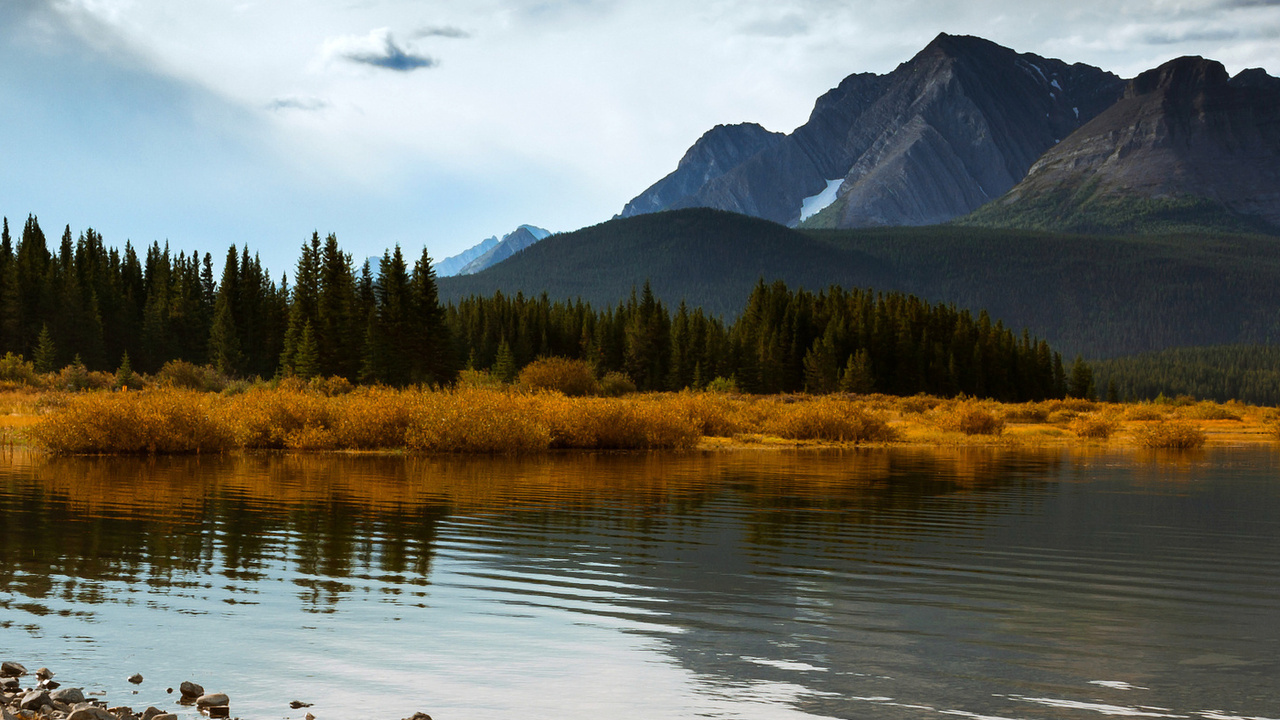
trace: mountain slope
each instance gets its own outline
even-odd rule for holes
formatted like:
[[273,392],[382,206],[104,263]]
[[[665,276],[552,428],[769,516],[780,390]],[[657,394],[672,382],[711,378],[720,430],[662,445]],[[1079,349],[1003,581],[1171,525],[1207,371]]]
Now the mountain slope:
[[551,233],[541,228],[529,225],[521,225],[514,231],[504,236],[501,241],[496,244],[481,255],[472,260],[458,270],[456,275],[467,275],[476,273],[503,261],[532,245],[548,237]]
[[708,182],[722,176],[759,152],[775,145],[786,136],[781,133],[773,133],[754,123],[744,123],[736,125],[718,125],[703,135],[686,153],[675,170],[626,205],[619,217],[628,217],[663,210],[696,191]]
[[468,264],[491,250],[499,244],[500,240],[496,236],[492,236],[458,254],[439,261],[434,264],[434,269],[439,277],[444,277],[456,275]]
[[[676,200],[659,207],[656,185],[627,206],[632,212],[709,206],[793,225],[803,220],[817,227],[853,227],[883,225],[918,225],[943,221],[968,212],[1013,187],[1040,154],[1115,101],[1124,87],[1121,79],[1096,68],[1017,53],[980,38],[941,35],[910,61],[887,75],[853,74],[817,101],[808,121],[796,131]],[[825,190],[830,207],[810,218]]]
[[1280,239],[1257,235],[1097,237],[951,226],[833,231],[799,231],[756,219],[710,210],[696,209],[637,216],[551,237],[513,258],[476,275],[440,279],[440,294],[447,301],[475,294],[545,292],[560,300],[580,297],[596,305],[615,303],[649,279],[657,296],[672,304],[684,300],[718,314],[734,315],[759,277],[817,290],[832,284],[909,292],[932,302],[949,302],[974,310],[985,308],[1014,327],[1024,327],[1067,352],[1099,357],[1152,351],[1176,346],[1280,342]]
[[1220,63],[1197,57],[1183,57],[1141,74],[1130,83],[1123,98],[1039,159],[1025,178],[1005,196],[961,222],[994,226],[1056,228],[1090,232],[1123,232],[1202,228],[1280,232],[1280,81],[1259,70],[1245,71],[1232,80]]

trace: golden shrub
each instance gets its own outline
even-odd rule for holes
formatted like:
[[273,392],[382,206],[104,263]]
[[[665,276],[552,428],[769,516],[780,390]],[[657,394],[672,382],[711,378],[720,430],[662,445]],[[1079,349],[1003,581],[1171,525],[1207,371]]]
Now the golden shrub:
[[675,405],[693,424],[700,435],[711,437],[730,437],[745,430],[749,427],[744,414],[745,401],[736,400],[722,393],[699,391],[683,391],[662,401]]
[[1138,428],[1134,432],[1134,437],[1140,445],[1150,448],[1187,449],[1201,448],[1206,442],[1207,438],[1205,433],[1193,424],[1181,420],[1163,421],[1158,422]]
[[960,401],[947,406],[940,406],[935,411],[934,422],[940,429],[959,432],[967,435],[1001,435],[1005,427],[1005,420],[981,404],[974,401]]
[[819,397],[807,402],[779,403],[763,426],[766,433],[789,439],[846,442],[891,441],[897,439],[897,433],[880,415],[871,413],[853,401],[824,397]]
[[425,394],[421,391],[401,390],[379,387],[359,388],[347,395],[332,400],[332,437],[337,448],[362,450],[395,449],[406,447],[406,434],[414,405]]
[[1070,428],[1078,437],[1094,439],[1108,439],[1115,431],[1119,429],[1120,423],[1114,416],[1102,414],[1082,414],[1072,421]]
[[1126,406],[1123,412],[1124,419],[1135,421],[1146,421],[1161,420],[1166,417],[1166,411],[1163,406],[1147,403],[1143,403]]
[[1188,419],[1205,420],[1222,420],[1241,421],[1241,416],[1232,410],[1216,403],[1206,401],[1191,405],[1178,408],[1177,414],[1181,417]]
[[483,453],[520,453],[544,450],[550,446],[551,434],[546,424],[539,416],[534,397],[511,392],[479,388],[466,388],[452,391],[423,393],[411,411],[405,435],[405,444],[408,449],[431,452]]
[[553,390],[561,392],[568,396],[578,396],[593,395],[599,393],[599,384],[596,380],[593,367],[587,361],[558,357],[544,357],[536,360],[526,366],[518,374],[518,384],[534,390]]
[[1008,406],[1004,411],[1004,417],[1007,422],[1038,423],[1044,423],[1048,421],[1050,413],[1049,407],[1044,403],[1030,402]]
[[666,398],[651,399],[631,398],[614,399],[594,398],[559,398],[545,395],[542,399],[542,411],[550,426],[553,447],[592,449],[677,449],[693,447],[701,437],[698,427],[681,405]]
[[331,428],[333,424],[332,402],[323,395],[305,390],[255,388],[227,399],[218,407],[218,412],[234,434],[238,445],[252,449],[276,449],[290,447],[290,436],[307,428]]
[[117,453],[160,453],[167,454],[227,451],[236,445],[231,429],[210,412],[214,397],[188,390],[161,389],[143,391],[114,393],[98,392],[71,397],[59,410],[46,416],[31,429],[29,436],[37,445],[57,454]]

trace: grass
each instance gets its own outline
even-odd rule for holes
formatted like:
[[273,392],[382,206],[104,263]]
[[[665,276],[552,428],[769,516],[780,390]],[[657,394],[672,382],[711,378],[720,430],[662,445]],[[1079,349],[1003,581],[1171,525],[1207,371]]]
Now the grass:
[[581,397],[527,387],[474,383],[443,390],[335,387],[285,382],[211,393],[171,386],[124,392],[0,393],[2,442],[27,441],[54,454],[145,454],[216,453],[239,450],[358,451],[489,454],[522,454],[561,450],[633,450],[891,443],[920,446],[1038,446],[1104,441],[1124,446],[1187,448],[1207,444],[1273,443],[1280,440],[1277,410],[1234,403],[1191,403],[1178,407],[1071,400],[1010,404],[968,398],[898,397],[881,395],[755,396],[712,392],[632,393],[617,397]]

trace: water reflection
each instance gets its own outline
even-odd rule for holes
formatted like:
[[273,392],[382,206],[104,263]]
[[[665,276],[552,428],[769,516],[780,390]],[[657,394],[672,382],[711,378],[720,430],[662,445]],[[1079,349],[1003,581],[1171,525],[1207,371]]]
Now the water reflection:
[[[0,466],[0,649],[54,651],[66,663],[106,668],[124,649],[168,675],[176,665],[244,687],[245,716],[283,716],[274,687],[303,687],[328,715],[357,713],[368,686],[352,687],[352,672],[376,686],[420,688],[373,714],[399,718],[425,708],[437,717],[686,717],[976,717],[1039,718],[1141,715],[1157,705],[1180,717],[1280,715],[1270,692],[1280,638],[1280,496],[1270,452],[1160,457],[967,449],[963,450],[569,455],[468,459],[343,455],[252,455],[174,458],[47,458],[17,452]],[[245,657],[268,679],[246,679]],[[189,638],[199,638],[200,653],[183,653]]]

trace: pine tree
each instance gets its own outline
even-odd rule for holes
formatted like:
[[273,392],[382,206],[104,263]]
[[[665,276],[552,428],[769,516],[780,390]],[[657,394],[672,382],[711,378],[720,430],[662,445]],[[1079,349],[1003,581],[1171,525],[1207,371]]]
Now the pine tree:
[[504,338],[500,343],[494,363],[491,369],[493,376],[505,383],[510,383],[514,381],[517,374],[517,370],[513,354],[509,345]]
[[120,389],[126,389],[137,384],[137,378],[132,369],[129,354],[125,352],[122,357],[116,373],[115,382],[115,386]]
[[238,374],[244,363],[231,306],[230,294],[220,294],[217,304],[208,342],[209,361],[223,374],[232,375]]
[[319,354],[313,329],[309,320],[304,326],[299,338],[297,350],[294,357],[294,364],[293,369],[295,374],[302,379],[310,379],[317,376],[320,371]]
[[850,356],[840,379],[839,389],[843,392],[849,393],[866,394],[875,392],[875,384],[872,372],[870,357],[866,348],[862,348]]
[[436,277],[428,251],[424,246],[421,256],[415,263],[409,285],[411,316],[408,339],[413,353],[410,375],[411,382],[443,384],[452,380],[455,373],[455,363],[451,360],[452,344],[444,310],[440,305]]
[[47,324],[42,326],[37,341],[33,360],[35,371],[39,373],[54,372],[57,368],[57,352]]
[[1093,372],[1090,366],[1078,355],[1073,363],[1069,372],[1067,384],[1067,393],[1070,397],[1092,399],[1094,395],[1094,389]]

